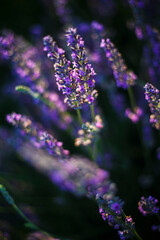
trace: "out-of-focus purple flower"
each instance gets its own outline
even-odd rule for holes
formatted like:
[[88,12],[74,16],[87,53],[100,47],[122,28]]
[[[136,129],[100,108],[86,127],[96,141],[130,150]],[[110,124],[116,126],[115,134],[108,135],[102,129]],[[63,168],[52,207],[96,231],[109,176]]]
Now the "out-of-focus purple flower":
[[90,197],[95,198],[96,194],[105,195],[103,194],[114,195],[116,189],[114,184],[110,181],[109,173],[105,170],[101,169],[95,164],[87,159],[83,158],[79,156],[74,156],[65,161],[62,161],[47,154],[41,149],[37,149],[32,146],[28,144],[24,144],[19,148],[19,152],[23,157],[25,159],[33,166],[41,172],[45,174],[50,178],[52,182],[56,184],[62,189],[71,192],[76,195],[82,196],[86,196]]
[[157,150],[157,159],[160,160],[160,147],[158,147]]
[[138,208],[140,211],[144,216],[149,215],[153,215],[158,213],[159,211],[159,207],[156,206],[158,202],[158,200],[151,196],[150,196],[147,198],[146,198],[142,196],[139,202],[138,203]]
[[135,20],[135,31],[138,39],[143,39],[145,33],[144,32],[144,11],[145,1],[141,0],[128,0],[128,1],[133,12],[133,13]]
[[59,19],[62,23],[67,25],[70,21],[71,23],[71,10],[68,5],[68,0],[54,0],[51,2],[53,2],[56,12],[56,13],[59,17]]
[[104,28],[104,26],[98,22],[97,21],[93,21],[91,24],[92,29],[93,29],[100,33],[103,32]]
[[160,225],[152,225],[152,231],[156,231],[160,232]]
[[144,87],[145,91],[145,99],[148,101],[151,113],[153,113],[150,116],[150,122],[154,128],[155,127],[158,131],[160,128],[160,103],[159,94],[159,90],[155,88],[152,84],[147,83]]
[[5,59],[9,59],[13,54],[14,50],[14,46],[15,38],[14,34],[11,32],[6,30],[6,31],[3,32],[3,36],[0,36],[0,60],[1,58],[5,60]]
[[112,68],[113,74],[116,80],[117,86],[117,87],[121,87],[125,89],[129,87],[129,86],[133,86],[135,83],[135,79],[136,81],[137,77],[132,71],[128,70],[121,55],[117,50],[114,45],[110,40],[109,38],[105,41],[103,38],[100,45],[101,48],[104,48],[108,62],[111,68]]
[[143,141],[147,148],[149,148],[153,147],[154,143],[153,132],[152,126],[150,124],[148,118],[149,120],[149,118],[148,114],[145,114],[145,116],[142,121],[142,129]]
[[132,112],[130,108],[127,108],[125,112],[125,114],[133,123],[137,123],[139,121],[143,114],[143,110],[139,107],[135,107],[134,110],[134,112]]
[[[149,65],[148,67],[153,70],[152,76],[154,72],[154,74],[156,77],[156,81],[158,81],[160,76],[160,68],[159,70],[160,62],[159,56],[160,54],[160,32],[156,29],[152,28],[150,25],[146,25],[146,33],[149,43],[149,50],[148,48],[149,54]],[[151,71],[150,74],[151,76]]]

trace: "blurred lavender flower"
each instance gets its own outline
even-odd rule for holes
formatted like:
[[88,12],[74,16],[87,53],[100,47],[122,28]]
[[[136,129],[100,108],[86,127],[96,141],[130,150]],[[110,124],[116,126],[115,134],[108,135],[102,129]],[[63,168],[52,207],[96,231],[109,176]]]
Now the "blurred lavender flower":
[[152,225],[152,231],[156,231],[160,232],[160,225]]
[[96,74],[90,64],[88,64],[88,57],[87,59],[84,46],[84,42],[81,37],[77,33],[77,29],[69,28],[66,33],[67,42],[72,51],[73,67],[72,69],[71,64],[66,58],[64,54],[64,49],[58,48],[57,44],[53,40],[51,36],[44,37],[44,51],[48,52],[47,57],[54,62],[55,74],[57,84],[59,90],[62,90],[62,92],[65,96],[65,101],[70,106],[76,109],[81,107],[82,104],[86,102],[91,105],[97,95],[97,91],[94,88],[95,81],[92,77]]
[[[154,75],[156,76],[156,82],[157,82],[160,76],[160,70],[159,65],[160,67],[160,61],[159,57],[160,53],[160,34],[158,30],[158,29],[153,28],[149,25],[147,25],[146,28],[146,32],[149,42],[149,56],[150,62],[149,62],[151,66],[148,66],[151,68],[152,66],[152,71],[154,71]],[[153,76],[153,73],[152,74]]]
[[[24,82],[30,84],[32,90],[35,90],[41,93],[45,90],[48,85],[48,80],[44,79],[43,75],[41,71],[42,64],[40,60],[38,51],[36,47],[34,47],[28,43],[22,38],[14,35],[12,32],[8,31],[3,33],[1,37],[0,52],[2,52],[1,58],[5,57],[5,55],[8,55],[8,60],[10,60],[13,68],[17,75],[21,80],[22,78]],[[5,44],[3,44],[7,42],[7,51]],[[4,52],[8,51],[9,52],[5,54]]]
[[52,0],[53,3],[56,11],[56,13],[59,17],[59,19],[62,23],[67,25],[68,24],[71,22],[71,10],[68,5],[68,0]]
[[120,87],[126,89],[130,86],[133,86],[135,83],[136,78],[137,80],[137,76],[132,72],[134,71],[127,70],[127,66],[125,64],[123,59],[121,55],[117,50],[114,45],[110,40],[109,38],[105,41],[103,38],[100,45],[101,48],[104,48],[108,62],[111,68],[112,68],[113,74],[116,80],[117,86],[118,87]]
[[133,123],[137,123],[139,121],[143,114],[143,110],[139,107],[135,107],[134,110],[134,112],[132,112],[130,108],[127,108],[125,112],[125,114]]
[[150,148],[154,146],[155,141],[153,137],[153,131],[152,127],[149,122],[148,120],[149,118],[148,114],[145,114],[145,115],[142,121],[142,127],[143,141],[147,148]]
[[141,197],[140,201],[138,203],[138,208],[140,211],[144,216],[149,215],[154,215],[158,213],[159,211],[159,207],[156,206],[158,202],[158,200],[151,196],[150,196],[147,198]]
[[59,186],[62,190],[66,190],[71,192],[74,194],[79,196],[86,195],[89,197],[95,198],[96,194],[103,194],[101,195],[107,194],[114,195],[116,189],[114,184],[110,181],[108,172],[102,169],[98,168],[98,166],[87,159],[83,158],[79,156],[74,156],[65,161],[60,161],[55,158],[48,155],[41,149],[36,149],[32,146],[28,144],[23,144],[19,150],[20,155],[25,159],[33,166],[38,170],[46,175],[50,178],[52,182]]
[[157,150],[157,159],[160,160],[160,147],[158,147]]
[[5,30],[4,32],[3,30],[3,36],[0,36],[0,58],[5,59],[3,60],[8,59],[13,55],[14,49],[14,45],[15,37],[13,33],[9,31]]
[[130,6],[133,12],[133,13],[135,20],[135,32],[137,36],[138,39],[143,39],[145,33],[144,28],[144,11],[145,1],[143,0],[128,0]]
[[144,87],[145,91],[145,99],[148,101],[151,113],[153,113],[150,116],[150,122],[154,128],[155,127],[158,131],[160,128],[160,103],[159,94],[159,90],[155,88],[152,84],[147,83]]

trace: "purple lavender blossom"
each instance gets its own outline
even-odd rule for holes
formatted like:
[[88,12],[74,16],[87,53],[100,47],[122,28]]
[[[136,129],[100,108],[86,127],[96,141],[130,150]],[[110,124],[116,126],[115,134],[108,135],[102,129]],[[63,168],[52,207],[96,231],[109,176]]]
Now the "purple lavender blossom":
[[158,131],[160,128],[160,103],[159,94],[159,90],[155,88],[152,84],[147,83],[144,87],[145,91],[145,99],[148,101],[151,113],[153,113],[150,116],[150,122],[154,128],[155,127]]
[[129,86],[133,86],[135,83],[135,79],[136,81],[137,77],[132,71],[128,70],[121,55],[117,50],[114,45],[110,40],[109,38],[105,41],[103,38],[100,45],[101,48],[104,48],[108,62],[111,68],[112,68],[113,74],[116,80],[117,86],[125,89],[129,87]]
[[139,202],[138,203],[138,208],[140,211],[144,216],[149,215],[154,215],[158,213],[159,211],[159,207],[156,206],[158,202],[158,200],[151,196],[147,197],[149,198],[141,197],[141,198]]
[[82,104],[86,102],[91,105],[97,95],[97,91],[94,88],[95,81],[94,78],[95,73],[93,69],[89,63],[86,54],[84,46],[84,42],[81,37],[77,33],[77,29],[70,28],[66,34],[67,41],[72,51],[73,67],[71,67],[71,63],[66,58],[64,54],[64,50],[59,48],[58,47],[55,41],[53,41],[52,37],[48,36],[44,38],[44,50],[48,53],[47,55],[50,60],[54,62],[55,74],[57,85],[59,90],[62,90],[62,93],[66,96],[64,101],[68,103],[68,105],[76,109],[81,107]]
[[130,108],[127,108],[125,112],[125,114],[133,123],[137,123],[139,121],[143,114],[143,110],[139,107],[135,107],[134,110],[134,112],[132,112]]
[[108,224],[118,230],[119,230],[118,233],[120,237],[120,238],[125,240],[127,238],[133,237],[133,233],[132,229],[134,229],[135,225],[131,216],[125,216],[125,220],[123,223],[123,214],[122,216],[124,202],[118,197],[104,195],[103,197],[98,195],[97,200],[99,207],[99,211],[102,216],[103,220],[108,222]]
[[[97,94],[97,91],[95,90],[94,89],[95,82],[94,77],[96,75],[86,55],[86,51],[84,46],[84,42],[80,35],[78,34],[77,33],[77,29],[70,28],[66,31],[66,35],[68,45],[71,49],[72,53],[72,58],[73,62],[74,72],[76,72],[75,78],[77,78],[77,82],[79,82],[79,85],[84,87],[85,92],[83,98],[84,98],[84,102],[89,102],[87,103],[92,104],[93,101]],[[81,92],[80,86],[79,89],[80,93]]]
[[63,143],[62,142],[58,142],[53,136],[45,131],[36,124],[33,124],[31,120],[25,116],[15,113],[6,116],[7,121],[14,126],[18,127],[21,131],[22,135],[24,135],[28,136],[30,141],[38,148],[42,148],[47,149],[49,153],[59,158],[64,159],[68,157],[69,151],[62,148]]

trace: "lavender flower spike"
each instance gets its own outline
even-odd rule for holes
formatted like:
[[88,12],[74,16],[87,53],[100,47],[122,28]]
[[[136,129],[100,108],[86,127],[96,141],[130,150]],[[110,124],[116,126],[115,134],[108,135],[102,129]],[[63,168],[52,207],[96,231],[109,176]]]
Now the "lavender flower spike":
[[160,103],[159,94],[159,90],[155,88],[152,84],[147,83],[144,87],[145,91],[145,99],[148,101],[151,113],[153,113],[150,116],[150,122],[151,122],[153,127],[155,127],[158,131],[160,128]]
[[147,198],[141,197],[140,201],[138,203],[138,208],[140,211],[144,216],[149,215],[153,215],[158,213],[159,211],[159,207],[156,206],[156,205],[158,202],[158,200],[151,196],[150,196]]
[[34,145],[35,146],[39,148],[43,148],[47,150],[50,154],[52,154],[57,157],[63,159],[68,158],[69,151],[62,148],[63,143],[62,142],[58,142],[53,136],[45,131],[35,124],[28,118],[27,117],[20,114],[14,113],[7,115],[7,121],[12,124],[12,125],[17,127],[21,130],[22,134],[28,136],[29,139]]
[[47,53],[47,56],[54,64],[55,73],[56,81],[58,88],[59,91],[60,89],[65,96],[65,102],[67,102],[69,106],[73,107],[74,108],[79,107],[78,101],[74,92],[75,92],[74,87],[74,80],[75,79],[71,78],[71,73],[72,69],[70,65],[70,61],[67,60],[64,53],[65,53],[65,51],[57,46],[56,42],[55,42],[51,36],[47,36],[43,38],[44,47],[44,51],[48,52]]
[[75,79],[77,87],[75,92],[79,93],[82,102],[86,102],[91,105],[97,95],[97,91],[95,89],[94,91],[95,82],[94,77],[96,74],[93,69],[86,55],[86,50],[84,46],[84,42],[81,36],[77,33],[77,29],[75,28],[69,28],[66,32],[66,37],[68,45],[71,49],[72,54],[71,54],[73,62],[73,71],[72,75]]
[[44,43],[44,50],[48,53],[47,55],[50,60],[54,62],[55,74],[57,84],[59,90],[62,90],[62,92],[65,96],[65,102],[67,102],[69,106],[75,109],[81,108],[82,104],[87,103],[91,105],[97,95],[97,91],[94,88],[95,81],[93,77],[95,74],[94,70],[88,62],[88,59],[85,52],[84,43],[81,37],[77,34],[76,29],[70,28],[67,32],[66,37],[69,45],[72,51],[73,67],[71,67],[71,63],[66,58],[64,54],[64,50],[58,47],[56,43],[51,36],[48,36],[43,39]]
[[105,41],[103,38],[100,45],[101,48],[104,48],[108,62],[111,68],[112,68],[113,74],[116,80],[117,86],[118,87],[120,87],[126,89],[130,86],[133,86],[135,83],[135,79],[136,81],[137,77],[132,71],[128,70],[121,55],[115,47],[113,43],[111,42],[109,38]]

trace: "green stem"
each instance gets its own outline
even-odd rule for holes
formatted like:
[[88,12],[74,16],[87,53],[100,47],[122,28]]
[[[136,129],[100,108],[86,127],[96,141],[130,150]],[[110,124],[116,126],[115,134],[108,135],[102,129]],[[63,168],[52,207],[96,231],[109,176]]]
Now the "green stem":
[[137,230],[133,229],[133,232],[136,238],[140,240],[143,240],[136,231]]
[[25,226],[33,230],[36,230],[49,237],[54,237],[48,233],[45,231],[44,231],[37,226],[31,221],[30,222],[29,217],[28,219],[16,204],[15,204],[14,200],[6,189],[1,183],[0,186],[0,191],[2,194],[2,195],[8,203],[11,207],[12,206],[15,211],[23,218],[25,222]]
[[132,110],[134,112],[136,106],[134,98],[133,92],[131,88],[132,87],[128,87],[127,91],[128,89],[128,93],[129,97]]
[[27,224],[29,224],[29,227],[33,229],[37,230],[47,236],[52,236],[46,232],[42,230],[28,219],[24,214],[18,207],[15,203],[13,206],[13,207],[18,214],[24,219]]
[[95,122],[95,118],[94,105],[90,105],[91,114],[93,121],[94,122]]
[[94,151],[93,153],[92,149],[90,145],[87,145],[87,147],[91,160],[94,161],[95,160],[94,157]]
[[[92,160],[95,161],[96,157],[96,140],[97,136],[95,136],[95,140],[93,144],[92,155]],[[91,114],[93,122],[95,123],[95,116],[94,105],[90,105]]]
[[[149,154],[150,156],[149,150],[145,148],[147,147],[144,146],[143,138],[142,140],[141,127],[140,123],[139,121],[136,125],[140,141],[142,149],[143,156],[145,160],[145,169],[150,170],[150,159]],[[135,107],[136,107],[134,95],[131,87],[128,87],[128,93],[130,101],[131,107],[133,112],[135,111]]]
[[[136,231],[135,228],[130,228],[132,227],[127,226],[132,232],[134,234],[137,239],[142,240],[143,240]],[[126,216],[123,210],[121,210],[121,213],[124,218],[125,221],[126,217]]]
[[83,123],[81,115],[80,109],[76,109],[78,118],[78,120],[81,126],[82,126]]

